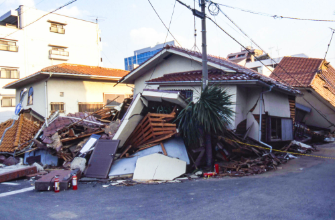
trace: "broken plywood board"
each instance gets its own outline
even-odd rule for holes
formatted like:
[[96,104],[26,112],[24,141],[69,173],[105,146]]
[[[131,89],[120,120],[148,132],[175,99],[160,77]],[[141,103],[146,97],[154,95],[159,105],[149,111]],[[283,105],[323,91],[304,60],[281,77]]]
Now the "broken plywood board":
[[186,172],[186,162],[175,158],[171,158],[157,153],[140,158],[137,160],[136,167],[134,173],[133,180],[143,181],[154,180],[172,180],[178,177]]

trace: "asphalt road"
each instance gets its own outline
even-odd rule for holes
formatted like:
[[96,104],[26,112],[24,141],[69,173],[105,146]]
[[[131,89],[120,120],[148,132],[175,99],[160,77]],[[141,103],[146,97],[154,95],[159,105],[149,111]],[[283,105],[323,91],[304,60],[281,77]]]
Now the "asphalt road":
[[[103,188],[101,184],[80,184],[78,191],[63,191],[59,193],[31,191],[4,197],[0,197],[0,219],[208,219],[314,219],[335,219],[335,160],[330,160],[307,157],[300,157],[282,166],[282,169],[251,177],[212,179],[205,180],[201,179],[179,183],[167,183],[155,185],[115,186]],[[20,183],[16,186],[0,185],[0,194],[6,192],[24,188],[31,187],[30,182],[21,180],[12,183]],[[329,145],[321,148],[315,155],[335,156],[335,146]]]

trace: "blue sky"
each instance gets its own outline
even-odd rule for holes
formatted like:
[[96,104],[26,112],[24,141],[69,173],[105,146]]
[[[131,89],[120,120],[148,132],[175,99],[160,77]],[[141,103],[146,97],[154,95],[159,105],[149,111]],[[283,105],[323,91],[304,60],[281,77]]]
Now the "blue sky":
[[[101,18],[99,23],[102,34],[103,49],[102,54],[105,67],[119,68],[124,69],[124,58],[133,55],[132,51],[164,42],[167,32],[154,12],[147,0],[128,0],[124,1],[108,0],[79,0],[59,12],[71,16],[92,21],[97,17]],[[221,9],[237,23],[253,40],[274,57],[303,53],[316,58],[323,58],[331,36],[330,26],[335,29],[335,23],[324,22],[301,21],[282,19],[276,19],[222,7]],[[239,0],[231,1],[216,0],[216,2],[245,9],[276,15],[305,18],[309,18],[335,20],[335,0],[274,0],[270,1],[260,0]],[[177,3],[171,25],[171,32],[183,47],[191,49],[194,44],[194,18],[191,12],[183,6]],[[208,35],[208,53],[219,56],[226,57],[228,53],[240,51],[241,47],[222,32],[209,21],[207,21]],[[68,0],[0,0],[0,14],[16,8],[21,4],[32,6],[45,11],[50,11],[70,1]],[[150,0],[167,26],[170,21],[172,11],[175,0]],[[251,41],[247,39],[220,13],[215,19],[222,27],[244,45],[251,45]],[[328,61],[335,67],[335,36],[327,56]],[[196,18],[197,40],[197,46],[201,49],[200,19]],[[194,0],[183,0],[187,4],[194,6]],[[167,41],[173,39],[169,35]]]

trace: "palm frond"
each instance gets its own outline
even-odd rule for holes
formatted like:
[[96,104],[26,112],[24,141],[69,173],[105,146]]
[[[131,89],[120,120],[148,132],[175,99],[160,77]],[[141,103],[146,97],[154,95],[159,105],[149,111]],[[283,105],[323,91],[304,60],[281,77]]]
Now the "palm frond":
[[214,134],[220,134],[224,132],[227,128],[231,122],[233,117],[234,113],[231,106],[235,103],[231,102],[232,95],[225,90],[217,86],[207,86],[201,93],[199,99],[196,103],[190,102],[180,113],[177,118],[179,122],[178,126],[181,134],[187,145],[191,146],[196,145],[202,132]]

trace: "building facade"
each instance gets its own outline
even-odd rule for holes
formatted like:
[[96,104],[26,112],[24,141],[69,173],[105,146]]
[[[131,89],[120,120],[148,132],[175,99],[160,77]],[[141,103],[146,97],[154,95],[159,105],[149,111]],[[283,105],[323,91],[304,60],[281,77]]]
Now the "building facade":
[[[40,70],[46,67],[63,63],[72,63],[96,66],[101,66],[102,62],[100,54],[101,48],[101,43],[100,32],[98,24],[58,14],[52,14],[32,8],[21,5],[18,9],[9,11],[0,17],[0,67],[1,71],[0,82],[0,87],[18,79],[23,78]],[[5,121],[13,115],[15,107],[15,90],[6,89],[0,89],[0,97],[1,101],[0,114],[0,122]]]
[[[32,109],[43,117],[47,117],[54,112],[59,110],[61,115],[67,115],[68,113],[85,112],[94,112],[100,109],[104,106],[110,107],[114,107],[122,103],[124,99],[132,96],[133,92],[131,87],[125,84],[116,84],[121,77],[128,73],[127,71],[116,69],[65,63],[67,64],[54,65],[43,69],[38,72],[8,84],[3,88],[16,90],[16,100],[22,100],[22,109]],[[28,91],[25,95],[21,95],[24,90]]]
[[[235,129],[242,134],[246,134],[253,139],[269,143],[292,140],[293,134],[294,113],[295,107],[295,96],[300,93],[299,91],[273,80],[245,67],[225,59],[209,55],[208,60],[209,84],[219,86],[227,91],[232,97],[231,102],[236,103],[230,107],[235,113],[230,125],[230,129]],[[201,93],[202,73],[202,54],[181,48],[167,46],[160,52],[122,78],[120,82],[124,83],[135,84],[134,96],[139,94],[146,90],[160,90],[165,91],[169,90],[178,91],[186,97],[197,101]]]
[[137,67],[153,56],[158,52],[166,45],[174,46],[174,41],[172,41],[162,44],[157,44],[157,45],[153,47],[149,47],[134,51],[134,56],[129,57],[124,59],[125,65],[125,70],[130,71]]

